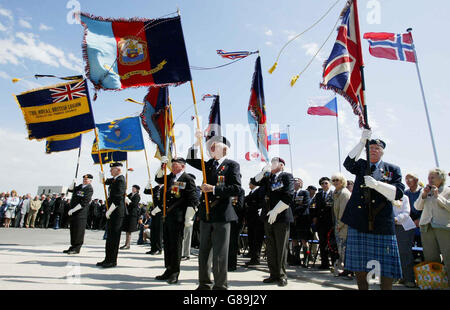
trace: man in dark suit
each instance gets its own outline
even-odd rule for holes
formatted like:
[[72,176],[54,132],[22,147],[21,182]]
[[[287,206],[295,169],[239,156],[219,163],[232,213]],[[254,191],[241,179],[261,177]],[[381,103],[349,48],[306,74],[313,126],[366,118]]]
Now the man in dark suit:
[[[196,188],[194,180],[189,174],[185,173],[186,160],[180,157],[172,158],[172,171],[167,177],[166,208],[166,216],[163,225],[164,260],[166,269],[162,275],[156,277],[157,280],[167,280],[167,283],[174,284],[178,282],[178,278],[180,271],[181,254],[182,248],[183,235],[186,217],[192,217],[195,212],[194,209],[197,204],[197,199]],[[155,177],[155,181],[160,184],[164,183],[163,169],[167,161],[167,157],[163,156],[161,160],[162,166]]]
[[[106,213],[107,222],[106,227],[106,233],[107,235],[105,247],[105,260],[96,264],[104,268],[109,268],[117,266],[117,259],[120,241],[121,230],[125,213],[125,204],[126,184],[125,177],[121,174],[123,165],[119,162],[114,163],[110,164],[110,172],[113,177],[106,180],[105,184],[109,186],[109,195],[107,203],[108,209]],[[101,181],[103,181],[104,177],[102,173],[100,173]]]
[[68,191],[73,193],[70,202],[70,208],[68,212],[70,227],[71,245],[69,249],[64,251],[64,253],[71,254],[78,254],[84,242],[85,229],[86,229],[87,214],[89,209],[89,205],[93,194],[93,188],[91,184],[93,177],[90,173],[83,176],[83,183],[75,187],[75,181],[70,185]]
[[322,187],[322,191],[315,196],[315,207],[312,220],[317,230],[319,238],[319,243],[321,262],[319,269],[324,270],[328,270],[330,267],[330,259],[332,264],[337,260],[337,253],[329,250],[329,239],[335,237],[331,236],[331,231],[333,228],[333,190],[331,190],[331,183],[329,177],[321,177],[318,184]]
[[263,281],[265,283],[273,283],[277,282],[279,286],[287,286],[287,281],[286,268],[290,225],[293,221],[291,206],[294,193],[294,180],[292,174],[284,172],[285,161],[278,157],[274,157],[269,165],[263,168],[263,171],[250,180],[252,183],[263,188],[265,195],[266,204],[262,214],[265,220],[266,245],[268,266],[271,276]]
[[228,267],[228,271],[235,271],[237,268],[237,259],[239,252],[239,241],[241,230],[242,232],[244,217],[244,209],[245,191],[241,188],[240,194],[238,196],[232,197],[232,203],[239,220],[231,222],[230,231],[230,242],[229,246]]
[[245,203],[245,219],[247,224],[249,252],[250,260],[246,264],[246,266],[259,265],[260,263],[260,258],[261,250],[264,239],[264,219],[261,217],[263,205],[265,203],[264,198],[264,193],[260,187],[258,187],[250,182],[249,187],[251,191],[245,198],[244,205]]
[[150,195],[152,190],[153,190],[153,204],[149,212],[151,217],[150,230],[150,251],[146,252],[146,254],[155,255],[160,255],[162,252],[162,237],[163,233],[162,218],[162,199],[161,190],[163,186],[157,185],[151,190],[151,182],[149,182],[147,186],[144,190],[144,194]]
[[60,197],[59,197],[55,200],[54,209],[54,219],[55,217],[54,224],[54,229],[59,229],[61,224],[62,224],[62,220],[64,212],[65,194],[66,193],[61,193]]
[[[400,200],[403,196],[405,186],[402,182],[400,167],[381,161],[386,145],[381,139],[370,140],[371,130],[364,129],[362,135],[361,140],[349,154],[344,162],[344,166],[348,171],[356,176],[353,192],[348,202],[343,215],[341,221],[349,226],[348,229],[345,268],[355,272],[359,290],[368,290],[367,274],[371,269],[367,262],[376,261],[380,262],[381,290],[391,290],[393,279],[402,278],[401,267],[397,242],[395,235],[395,225],[392,201]],[[368,171],[367,160],[358,159],[368,140],[369,142],[370,170]]]
[[[225,158],[229,151],[230,144],[226,138],[221,136],[212,136],[206,143],[206,148],[211,158],[209,161],[205,162],[206,178],[206,183],[201,184],[202,196],[198,214],[201,220],[200,225],[199,275],[199,285],[198,290],[208,290],[212,289],[223,290],[228,289],[227,273],[228,267],[228,256],[230,237],[230,222],[239,220],[234,210],[231,197],[239,195],[241,187],[240,167],[238,163],[232,160]],[[198,170],[202,169],[201,160],[196,158],[197,147],[201,142],[202,136],[202,131],[197,131],[196,136],[197,140],[196,145],[189,149],[187,159],[187,163]],[[205,200],[205,194],[207,195],[209,206],[209,213],[207,216]],[[214,275],[214,284],[211,280],[211,269]],[[213,260],[215,262],[211,268]]]

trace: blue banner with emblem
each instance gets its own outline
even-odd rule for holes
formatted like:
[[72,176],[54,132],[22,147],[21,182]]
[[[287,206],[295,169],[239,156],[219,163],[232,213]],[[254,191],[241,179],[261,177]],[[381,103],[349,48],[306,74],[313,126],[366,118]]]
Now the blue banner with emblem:
[[46,144],[46,153],[49,154],[55,152],[67,151],[70,150],[80,148],[81,146],[82,134],[77,134],[79,135],[69,135],[65,138],[60,138],[62,139],[56,138],[51,138],[47,139]]
[[139,151],[145,149],[139,117],[128,117],[125,118],[106,123],[96,124],[98,130],[99,144],[99,149],[102,150],[134,151]]
[[26,124],[28,132],[28,138],[40,140],[51,137],[57,139],[65,139],[64,135],[85,133],[95,128],[95,124],[87,86],[86,80],[78,80],[69,82],[31,90],[15,96],[17,102],[22,111]]
[[[100,153],[102,161],[102,164],[108,164],[106,163],[125,161],[127,160],[127,152],[118,151],[112,150],[101,150]],[[94,162],[94,164],[100,164],[96,139],[94,139],[91,154],[91,156]]]

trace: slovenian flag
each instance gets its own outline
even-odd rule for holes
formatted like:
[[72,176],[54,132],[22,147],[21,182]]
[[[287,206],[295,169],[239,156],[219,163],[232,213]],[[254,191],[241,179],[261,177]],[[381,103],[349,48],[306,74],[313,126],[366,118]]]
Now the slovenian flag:
[[131,87],[177,85],[191,80],[190,70],[181,24],[180,16],[171,18],[155,19],[106,19],[99,17],[95,17],[85,13],[81,13],[81,23],[84,27],[83,55],[86,62],[86,73],[97,88],[110,89],[121,89]]
[[268,136],[268,145],[287,145],[289,144],[288,137],[287,133],[272,133],[272,134]]
[[337,104],[337,100],[335,96],[334,98],[330,100],[329,98],[313,98],[309,100],[310,104],[316,106],[309,107],[307,111],[308,115],[329,116],[338,116]]

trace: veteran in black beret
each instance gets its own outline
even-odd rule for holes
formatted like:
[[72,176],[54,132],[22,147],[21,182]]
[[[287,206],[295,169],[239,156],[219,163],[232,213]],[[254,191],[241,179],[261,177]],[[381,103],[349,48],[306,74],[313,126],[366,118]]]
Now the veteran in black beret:
[[[241,183],[240,166],[237,162],[227,158],[230,148],[230,143],[224,136],[211,136],[206,143],[206,149],[211,159],[205,162],[206,178],[206,182],[201,185],[202,194],[198,213],[200,220],[199,277],[199,283],[198,290],[224,290],[228,289],[228,281],[227,277],[228,267],[228,254],[229,250],[231,222],[239,220],[232,203],[232,197],[240,195],[241,189]],[[196,133],[196,143],[188,150],[187,163],[198,170],[202,170],[201,159],[197,158],[197,153],[203,134],[199,129]],[[207,193],[209,204],[209,219],[206,214],[205,193]],[[214,283],[211,279],[211,270],[214,277]]]
[[[109,193],[107,203],[108,209],[106,213],[107,222],[106,227],[106,233],[107,235],[105,247],[105,258],[102,262],[98,262],[97,265],[106,268],[116,267],[117,263],[117,259],[120,241],[121,231],[125,214],[125,206],[126,184],[125,178],[122,174],[122,170],[123,164],[119,162],[110,163],[110,171],[112,178],[108,178],[104,183],[109,186],[108,191]],[[100,180],[103,184],[104,177],[103,173],[100,173]]]
[[69,192],[73,193],[70,201],[70,205],[68,213],[70,224],[70,233],[71,245],[68,250],[63,251],[64,253],[71,254],[78,254],[84,242],[84,238],[90,202],[93,194],[93,188],[91,184],[93,177],[90,173],[83,176],[83,183],[77,186],[74,179],[68,190]]
[[[401,279],[402,275],[398,247],[395,232],[395,226],[392,202],[402,198],[405,187],[402,183],[401,169],[397,166],[381,160],[387,143],[379,139],[370,140],[371,130],[364,129],[359,143],[349,154],[344,163],[344,167],[356,177],[353,191],[340,221],[348,225],[347,245],[345,259],[345,269],[356,272],[358,288],[364,290],[368,290],[367,274],[373,267],[370,262],[375,261],[380,263],[381,281],[381,290],[391,290],[393,279]],[[367,173],[368,163],[366,159],[358,159],[362,152],[367,141],[369,141],[370,173]],[[372,212],[370,213],[369,205]]]
[[[166,215],[163,224],[163,237],[165,270],[163,274],[156,277],[157,280],[165,280],[170,284],[177,284],[180,272],[180,267],[183,237],[184,227],[190,220],[195,213],[195,208],[198,201],[194,179],[190,175],[185,172],[186,160],[180,157],[176,157],[172,159],[172,171],[167,177],[166,208]],[[164,184],[163,169],[168,160],[164,155],[161,159],[162,164],[156,175],[155,180],[158,184]]]
[[266,239],[267,260],[270,274],[269,278],[264,279],[263,283],[276,283],[282,287],[287,286],[287,277],[286,270],[290,224],[294,222],[293,215],[290,205],[293,203],[294,189],[294,179],[292,174],[284,172],[285,162],[282,158],[275,157],[271,159],[271,164],[266,165],[261,172],[251,179],[251,183],[262,188],[265,196],[265,203],[262,213],[264,220]]

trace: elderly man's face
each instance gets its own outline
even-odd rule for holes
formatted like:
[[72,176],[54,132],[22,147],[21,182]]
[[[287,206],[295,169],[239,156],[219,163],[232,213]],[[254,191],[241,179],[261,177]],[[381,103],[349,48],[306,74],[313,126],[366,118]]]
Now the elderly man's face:
[[296,181],[295,179],[294,187],[296,191],[302,188],[303,186],[303,181],[301,179],[297,179]]
[[330,185],[331,185],[329,181],[327,180],[323,180],[320,184],[320,185],[324,191],[328,191],[330,189]]
[[83,178],[83,184],[86,185],[90,184],[92,180],[89,178]]
[[118,176],[121,172],[121,168],[119,167],[111,167],[110,172],[113,177]]
[[173,174],[177,174],[181,172],[185,167],[185,165],[181,163],[177,162],[172,162],[172,170]]
[[271,173],[274,174],[275,174],[282,170],[282,166],[283,164],[277,159],[272,159],[271,164]]
[[373,144],[369,146],[370,158],[370,162],[372,163],[376,163],[381,160],[381,158],[383,155],[383,148],[375,144]]
[[225,148],[224,144],[220,143],[213,142],[210,146],[208,151],[211,158],[213,158],[217,160],[219,160],[225,156]]
[[408,175],[407,177],[406,175],[405,182],[406,180],[406,185],[410,188],[412,188],[417,187],[418,181],[419,180],[413,177]]

